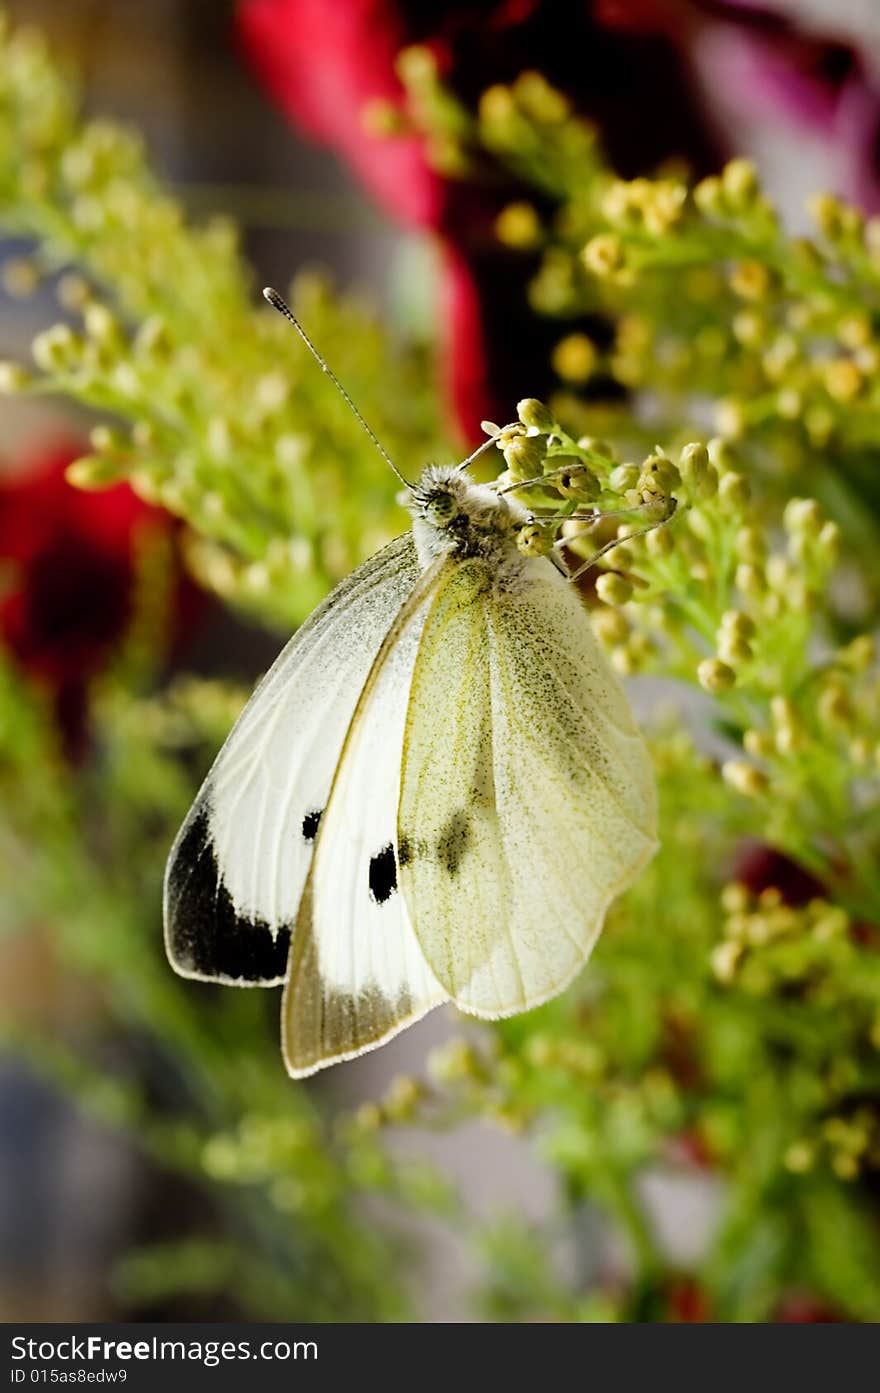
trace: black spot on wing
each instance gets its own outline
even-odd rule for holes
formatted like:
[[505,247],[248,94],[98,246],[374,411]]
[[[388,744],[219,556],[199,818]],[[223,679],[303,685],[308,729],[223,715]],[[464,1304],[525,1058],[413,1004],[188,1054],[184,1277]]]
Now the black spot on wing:
[[397,873],[393,846],[389,843],[381,851],[371,858],[369,869],[369,890],[371,898],[378,904],[385,903],[397,889]]
[[307,812],[302,821],[302,833],[303,839],[307,842],[314,841],[318,831],[323,811],[323,809],[319,809]]
[[202,811],[187,826],[169,867],[166,891],[166,928],[169,953],[174,964],[180,970],[209,978],[228,979],[257,984],[278,982],[285,977],[290,938],[289,930],[284,926],[274,936],[265,921],[245,919],[239,916],[219,873],[206,812]]
[[441,829],[436,846],[437,859],[451,877],[455,877],[470,841],[470,822],[466,811],[458,810]]

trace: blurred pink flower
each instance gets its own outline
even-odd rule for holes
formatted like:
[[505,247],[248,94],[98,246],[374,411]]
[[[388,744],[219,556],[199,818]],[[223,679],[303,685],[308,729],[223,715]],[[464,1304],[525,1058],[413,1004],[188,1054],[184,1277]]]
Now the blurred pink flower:
[[730,112],[751,125],[757,117],[824,139],[837,164],[837,192],[859,203],[869,213],[880,207],[880,84],[866,57],[853,44],[834,33],[834,10],[829,6],[826,33],[799,26],[790,18],[767,7],[727,0],[720,0],[710,7],[715,18],[702,27],[698,51],[704,76]]

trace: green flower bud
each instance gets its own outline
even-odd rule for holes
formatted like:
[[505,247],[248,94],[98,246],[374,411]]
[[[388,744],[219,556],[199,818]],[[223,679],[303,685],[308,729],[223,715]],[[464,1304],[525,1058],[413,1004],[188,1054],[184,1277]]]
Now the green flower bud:
[[718,637],[718,655],[723,662],[735,667],[750,661],[754,655],[752,648],[748,641],[734,633],[722,630]]
[[32,353],[37,366],[47,373],[64,372],[77,362],[81,353],[81,342],[66,325],[59,324],[35,336],[32,346]]
[[584,435],[577,440],[578,447],[586,452],[600,456],[605,460],[613,461],[617,458],[615,447],[605,439]]
[[681,474],[673,462],[661,452],[655,452],[644,461],[637,486],[641,491],[668,494],[681,485]]
[[741,563],[736,567],[735,578],[735,583],[738,590],[745,596],[750,599],[758,598],[763,595],[766,588],[766,580],[762,569],[752,563]]
[[734,397],[719,401],[715,409],[715,425],[722,438],[729,440],[739,439],[745,432],[747,423],[745,409],[742,403]]
[[612,279],[620,275],[625,269],[627,264],[625,247],[620,237],[613,233],[602,233],[592,238],[582,251],[582,259],[587,269],[598,278],[603,279],[607,278]]
[[31,376],[21,364],[3,359],[0,363],[0,395],[13,395],[25,389],[31,381]]
[[594,609],[590,616],[593,627],[603,642],[609,645],[614,645],[624,643],[630,635],[630,626],[625,616],[620,609],[612,606]]
[[598,577],[596,584],[596,592],[600,600],[609,605],[619,606],[625,604],[632,598],[633,592],[632,584],[623,576],[616,572],[608,572]]
[[85,330],[90,339],[101,345],[114,345],[120,342],[121,337],[118,322],[106,306],[97,301],[90,301],[85,307],[83,315]]
[[831,562],[836,560],[839,549],[841,534],[838,525],[832,521],[824,523],[817,540],[817,548]]
[[824,520],[821,507],[814,499],[792,498],[786,505],[783,515],[783,524],[788,534],[818,537]]
[[520,401],[517,405],[517,413],[520,420],[525,426],[536,429],[545,435],[554,431],[555,423],[552,413],[539,399],[527,398]]
[[712,496],[717,488],[717,474],[710,462],[707,448],[702,442],[692,442],[682,449],[679,460],[679,472],[686,488],[694,500],[701,500]]
[[738,560],[755,565],[763,563],[765,556],[765,540],[760,530],[752,526],[745,526],[738,529],[734,541],[735,554]]
[[707,658],[700,662],[697,669],[697,677],[700,684],[706,691],[712,694],[718,694],[728,690],[734,686],[736,681],[736,675],[733,669],[726,663],[717,658]]
[[496,236],[501,243],[516,250],[531,250],[539,246],[542,240],[542,229],[540,219],[533,205],[524,201],[518,201],[507,205],[497,217],[495,225]]
[[766,759],[772,757],[775,749],[775,740],[769,731],[750,728],[745,731],[743,737],[743,745],[746,752],[755,758]]
[[838,655],[839,660],[857,672],[864,672],[872,666],[876,657],[876,643],[872,635],[862,634],[853,639],[845,648],[841,649]]
[[552,366],[557,375],[565,381],[575,383],[582,383],[587,381],[595,370],[598,360],[597,348],[588,337],[581,333],[574,333],[567,336],[558,343],[553,351],[551,359]]
[[700,181],[693,190],[693,199],[699,211],[705,216],[711,218],[718,218],[724,216],[727,211],[727,205],[724,190],[721,179],[716,176],[710,176]]
[[748,797],[758,797],[767,791],[769,784],[767,776],[754,766],[742,760],[731,760],[724,763],[721,770],[724,781],[732,788],[741,794]]
[[516,530],[516,544],[520,553],[528,557],[548,555],[552,549],[553,541],[548,529],[535,524],[524,524]]
[[753,301],[759,301],[766,298],[773,284],[773,277],[771,271],[764,263],[753,260],[736,263],[731,276],[731,286],[735,293],[742,298]]
[[517,480],[529,479],[541,474],[545,456],[545,444],[541,438],[522,435],[516,437],[505,446],[503,452],[504,458],[513,478]]
[[717,945],[712,951],[710,959],[713,973],[718,980],[724,983],[732,982],[736,973],[736,968],[744,950],[742,944],[733,940],[728,940]]
[[590,502],[597,500],[601,491],[599,481],[589,468],[574,457],[556,457],[551,461],[560,472],[553,480],[554,485],[563,497],[577,501]]
[[724,193],[729,204],[734,211],[741,212],[749,210],[755,203],[760,190],[756,167],[752,161],[744,158],[736,158],[727,163],[722,171],[721,180]]
[[734,472],[730,472],[723,475],[719,481],[718,488],[718,496],[722,504],[734,511],[741,512],[745,510],[750,500],[750,486],[744,475]]
[[674,546],[673,538],[669,530],[664,528],[657,528],[646,535],[644,541],[647,552],[653,559],[669,555],[672,551]]
[[100,454],[82,457],[69,465],[65,471],[65,477],[73,485],[84,490],[101,489],[126,476],[126,461],[115,455]]
[[751,639],[756,634],[756,626],[752,618],[740,610],[730,610],[722,614],[721,621],[721,627],[722,631],[732,634],[739,638],[747,640]]
[[609,478],[609,487],[615,493],[623,495],[636,488],[640,475],[639,467],[631,463],[625,463],[615,467],[612,471]]

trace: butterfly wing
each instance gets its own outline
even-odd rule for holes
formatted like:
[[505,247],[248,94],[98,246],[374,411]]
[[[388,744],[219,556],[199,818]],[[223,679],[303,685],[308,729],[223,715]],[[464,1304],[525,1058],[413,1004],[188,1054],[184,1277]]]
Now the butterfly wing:
[[214,763],[170,853],[165,880],[165,926],[167,954],[176,970],[186,976],[242,984],[274,985],[285,979],[291,927],[295,922],[320,823],[348,726],[382,641],[420,575],[410,533],[392,543],[343,581],[294,635],[251,698]]
[[436,595],[426,620],[413,675],[405,730],[398,835],[401,886],[417,938],[436,979],[464,1011],[496,1018],[531,1008],[561,991],[587,960],[610,901],[630,883],[655,850],[656,820],[654,785],[647,749],[632,717],[625,694],[604,660],[578,595],[545,560],[530,562],[521,588],[499,592],[479,562],[460,563]]
[[423,575],[386,638],[351,721],[321,825],[297,921],[282,1012],[283,1048],[289,1072],[299,1078],[338,1060],[350,1058],[384,1042],[448,997],[428,966],[414,934],[398,885],[396,839],[401,753],[411,679],[425,616],[444,565],[441,561]]

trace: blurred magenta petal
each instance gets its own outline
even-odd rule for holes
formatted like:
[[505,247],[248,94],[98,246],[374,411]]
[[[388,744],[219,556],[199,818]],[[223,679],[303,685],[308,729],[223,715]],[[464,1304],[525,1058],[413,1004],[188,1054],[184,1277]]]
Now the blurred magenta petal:
[[838,164],[837,191],[873,212],[880,202],[880,174],[878,170],[878,131],[880,127],[880,87],[871,77],[864,59],[849,45],[830,35],[802,32],[786,20],[759,6],[726,5],[731,19],[708,26],[701,34],[699,46],[702,67],[710,90],[717,93],[723,106],[744,124],[751,125],[756,117],[825,139]]
[[426,164],[420,140],[408,137],[384,139],[368,132],[363,113],[376,100],[399,103],[403,91],[395,72],[395,58],[406,40],[398,10],[383,0],[248,0],[239,8],[239,25],[245,49],[259,76],[282,108],[306,134],[340,152],[378,203],[403,222],[423,228],[435,225],[442,200],[442,182]]

